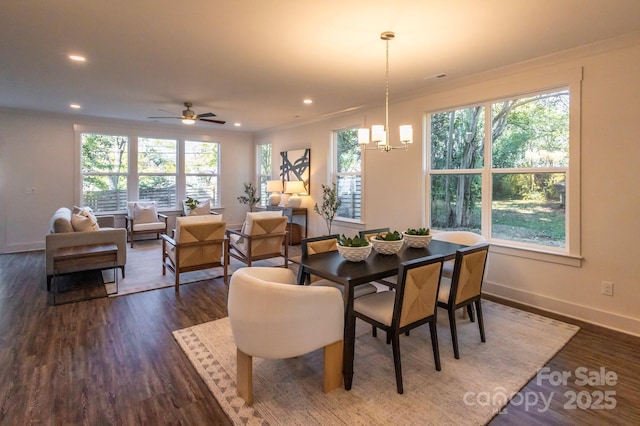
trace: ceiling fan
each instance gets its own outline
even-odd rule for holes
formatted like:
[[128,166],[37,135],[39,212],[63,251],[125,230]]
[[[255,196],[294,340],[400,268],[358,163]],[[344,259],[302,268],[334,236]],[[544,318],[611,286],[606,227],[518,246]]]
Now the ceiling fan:
[[216,115],[210,112],[201,114],[196,114],[192,109],[191,111],[192,103],[190,102],[183,102],[186,109],[182,111],[182,116],[178,117],[146,117],[149,119],[181,119],[184,124],[192,124],[197,120],[219,124],[224,124],[227,122],[222,120],[217,120],[206,118],[209,117],[215,117]]

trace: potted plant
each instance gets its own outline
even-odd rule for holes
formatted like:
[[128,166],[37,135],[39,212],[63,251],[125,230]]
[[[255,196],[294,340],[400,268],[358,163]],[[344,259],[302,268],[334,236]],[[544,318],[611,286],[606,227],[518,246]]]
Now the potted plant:
[[432,238],[429,228],[422,228],[416,229],[408,228],[403,234],[404,239],[409,247],[418,248],[424,248],[431,242]]
[[323,184],[322,187],[323,194],[321,207],[319,207],[317,203],[314,206],[314,212],[322,216],[324,219],[328,228],[328,234],[331,235],[332,222],[341,204],[341,200],[337,196],[335,184],[330,187]]
[[374,249],[377,252],[381,254],[390,255],[396,254],[402,247],[404,243],[403,235],[396,231],[391,231],[393,232],[380,233],[370,239]]
[[368,257],[371,251],[372,246],[365,238],[361,238],[357,235],[352,238],[348,238],[343,234],[338,239],[338,243],[337,247],[338,251],[347,261],[358,262],[362,261]]
[[187,206],[189,210],[189,214],[192,214],[194,210],[198,207],[199,202],[198,200],[191,197],[188,197],[186,201],[185,200],[185,205]]
[[249,212],[253,212],[256,204],[260,202],[260,197],[256,197],[257,190],[255,186],[251,183],[244,183],[244,191],[245,195],[237,197],[238,203],[245,204],[249,206]]

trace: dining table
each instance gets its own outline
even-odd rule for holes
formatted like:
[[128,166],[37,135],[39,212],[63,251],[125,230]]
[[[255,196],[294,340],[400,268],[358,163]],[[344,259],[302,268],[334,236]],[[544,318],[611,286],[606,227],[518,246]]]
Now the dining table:
[[455,258],[456,251],[467,246],[443,241],[432,240],[425,248],[413,248],[406,245],[395,255],[384,255],[374,251],[362,262],[354,262],[348,261],[341,256],[338,251],[331,251],[322,253],[292,257],[290,261],[298,265],[298,284],[309,284],[311,274],[339,283],[343,285],[344,312],[345,318],[343,364],[344,385],[346,390],[350,390],[352,385],[354,371],[353,370],[355,347],[355,340],[354,291],[357,286],[381,280],[398,274],[399,267],[402,262],[436,255],[442,256],[447,260]]

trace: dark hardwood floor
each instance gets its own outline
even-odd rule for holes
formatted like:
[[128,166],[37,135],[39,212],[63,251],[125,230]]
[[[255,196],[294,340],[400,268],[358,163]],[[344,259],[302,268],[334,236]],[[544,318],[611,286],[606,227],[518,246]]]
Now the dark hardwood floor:
[[[0,255],[0,424],[109,425],[158,425],[163,424],[203,425],[230,424],[218,404],[172,337],[172,331],[226,316],[226,288],[220,279],[182,286],[179,295],[171,288],[112,298],[103,298],[51,307],[46,289],[43,252]],[[550,408],[511,403],[504,413],[496,416],[490,424],[640,424],[640,339],[588,325],[548,363],[550,371],[575,371],[579,366],[595,371],[603,367],[618,374],[615,386],[577,386],[574,379],[562,386],[538,385],[535,378],[520,392],[524,395],[538,393],[554,396]],[[596,396],[596,391],[615,390],[615,409],[565,409],[565,392],[585,392]]]

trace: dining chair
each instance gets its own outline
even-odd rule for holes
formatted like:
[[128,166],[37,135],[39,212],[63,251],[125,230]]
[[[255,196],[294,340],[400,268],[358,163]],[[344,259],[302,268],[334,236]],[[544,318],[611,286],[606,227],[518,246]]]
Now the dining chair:
[[166,268],[175,274],[175,290],[179,292],[180,278],[180,273],[219,267],[223,267],[223,275],[224,283],[227,284],[229,259],[229,242],[225,235],[226,223],[221,221],[221,215],[215,215],[199,216],[195,215],[176,218],[176,226],[173,238],[165,234],[162,235],[162,276],[166,275]]
[[[295,357],[323,348],[323,391],[327,393],[341,386],[343,382],[342,368],[343,364],[344,303],[340,294],[335,288],[304,286],[296,285],[296,278],[292,270],[276,267],[246,267],[238,270],[232,274],[228,300],[228,314],[233,338],[237,348],[237,374],[236,383],[238,395],[250,406],[253,401],[253,357],[272,359],[283,359]],[[268,386],[269,382],[261,382],[260,386]]]
[[408,331],[429,322],[432,347],[436,371],[441,371],[436,325],[437,319],[437,297],[439,290],[443,260],[443,256],[431,256],[401,263],[399,270],[399,282],[395,291],[384,291],[362,297],[354,301],[354,315],[375,327],[385,330],[391,340],[396,378],[397,392],[403,394],[403,384],[399,336]]
[[438,298],[437,305],[447,310],[451,333],[455,358],[460,359],[456,327],[455,311],[460,308],[466,308],[471,322],[474,322],[473,307],[474,303],[477,313],[479,329],[482,343],[486,341],[484,327],[481,302],[482,285],[489,245],[485,243],[457,250],[452,278],[442,277]]
[[[487,241],[485,237],[477,233],[466,231],[445,231],[434,233],[432,239],[442,241],[469,246],[474,246],[480,244],[486,243]],[[454,264],[454,260],[446,261],[443,266],[443,276],[446,277],[451,278],[453,274]]]
[[[390,228],[386,227],[387,228],[381,228],[365,230],[359,231],[359,237],[368,240],[373,237],[380,233],[385,234],[390,232]],[[381,284],[388,286],[389,288],[393,288],[397,283],[397,276],[393,276],[389,277],[375,281]]]
[[[337,251],[337,246],[339,235],[337,234],[323,236],[303,239],[301,242],[301,250],[302,256],[310,255],[332,251]],[[330,286],[338,289],[344,294],[344,287],[342,284],[316,276],[311,273],[308,285],[314,286]],[[354,298],[360,297],[377,292],[377,288],[372,284],[363,284],[355,287],[354,290]],[[298,271],[302,272],[301,267]]]

